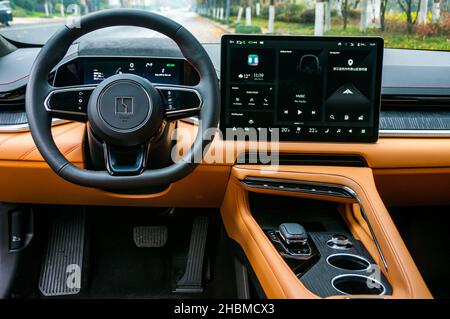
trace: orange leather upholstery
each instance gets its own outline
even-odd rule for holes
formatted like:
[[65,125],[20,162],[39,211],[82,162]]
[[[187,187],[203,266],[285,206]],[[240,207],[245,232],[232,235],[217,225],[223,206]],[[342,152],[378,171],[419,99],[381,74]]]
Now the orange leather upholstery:
[[[20,132],[16,133],[0,133],[0,161],[35,161],[44,162],[32,139],[30,132]],[[62,125],[54,126],[52,130],[53,136],[56,144],[62,153],[73,163],[83,163],[83,151],[82,147],[85,129],[85,125],[81,123],[69,123]]]
[[[317,297],[304,287],[287,265],[278,254],[252,216],[248,205],[247,192],[239,181],[248,176],[258,177],[259,176],[336,184],[349,187],[357,193],[387,262],[388,268],[384,267],[378,255],[373,254],[377,263],[391,284],[393,289],[392,298],[431,298],[431,295],[389,215],[376,189],[371,168],[323,167],[306,167],[284,166],[281,171],[272,171],[267,167],[263,168],[258,166],[234,166],[221,211],[222,216],[228,235],[240,244],[245,252],[267,296],[271,298],[313,298]],[[280,193],[280,191],[267,190],[266,192]]]
[[[441,138],[408,138],[402,139],[382,138],[375,144],[323,143],[279,143],[279,151],[289,153],[310,153],[357,154],[363,156],[374,171],[376,181],[384,200],[390,205],[428,204],[432,202],[438,204],[450,204],[450,154],[449,139]],[[41,190],[49,185],[57,185],[62,197],[66,194],[73,204],[80,202],[79,198],[84,198],[83,204],[108,204],[111,195],[99,195],[98,191],[80,187],[65,183],[50,170],[43,160],[35,146],[29,132],[20,133],[0,133],[0,165],[5,175],[0,181],[1,200],[9,202],[23,202],[29,199],[30,203],[37,202],[58,203],[55,198]],[[262,143],[249,143],[239,145],[216,138],[206,156],[207,160],[187,179],[192,187],[188,188],[188,194],[184,188],[180,194],[171,193],[172,197],[165,197],[155,201],[160,205],[174,205],[163,198],[177,198],[176,203],[185,206],[220,205],[230,170],[240,152],[245,151],[253,151],[260,147],[267,147]],[[53,135],[60,150],[69,160],[79,166],[83,166],[83,141],[85,133],[85,125],[80,123],[70,123],[53,127]],[[189,134],[178,134],[181,149],[189,147],[196,133],[196,126],[180,121],[177,125]],[[21,175],[21,185],[28,185],[30,192],[35,192],[36,196],[17,197],[11,190],[12,184],[7,180]],[[140,205],[154,203],[155,199],[148,201],[130,196],[121,198],[120,204]],[[209,188],[205,182],[207,176],[199,173],[204,171],[215,171],[214,177],[220,182]],[[39,163],[38,167],[46,172],[41,174],[36,170],[28,170],[28,162]],[[407,195],[397,192],[398,187],[405,187],[409,190]],[[224,162],[208,161],[219,158]],[[206,195],[214,197],[210,200],[205,200]],[[428,187],[431,182],[436,188]],[[117,205],[117,200],[109,203]],[[416,196],[409,196],[412,192]]]
[[20,161],[0,161],[0,202],[83,205],[146,206],[179,207],[219,207],[223,198],[229,175],[229,168],[225,166],[201,165],[191,174],[185,178],[173,184],[167,189],[160,193],[147,195],[122,195],[109,193],[101,190],[83,187],[68,182],[57,176],[44,162]]
[[[147,195],[118,195],[95,189],[83,187],[69,183],[56,175],[43,160],[33,141],[30,132],[20,133],[0,133],[0,173],[2,177],[0,181],[0,201],[4,202],[23,203],[98,205],[162,206],[207,207],[220,207],[228,180],[230,167],[222,165],[201,165],[189,176],[172,185],[162,193]],[[85,125],[80,123],[71,123],[62,125],[54,126],[52,130],[54,139],[60,150],[71,162],[79,166],[83,166],[83,141],[85,133]],[[209,182],[214,179],[214,183]]]

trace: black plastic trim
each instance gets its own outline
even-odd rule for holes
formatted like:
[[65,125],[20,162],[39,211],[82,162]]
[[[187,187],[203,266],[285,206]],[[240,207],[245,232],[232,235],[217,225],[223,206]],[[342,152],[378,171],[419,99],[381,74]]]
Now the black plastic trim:
[[330,196],[351,199],[355,198],[354,194],[353,194],[342,187],[331,185],[319,183],[311,183],[307,182],[283,179],[261,178],[247,177],[241,182],[246,186],[251,188],[266,189],[290,192],[296,192],[316,195],[325,196]]
[[[282,153],[278,155],[279,165],[297,165],[320,166],[336,166],[359,167],[369,167],[364,157],[357,155],[322,154],[306,154]],[[239,155],[235,163],[244,164],[255,164],[264,165],[269,163],[264,163],[259,160],[258,153],[246,152]],[[273,157],[275,154],[271,154]]]
[[238,262],[245,266],[247,270],[249,275],[250,281],[257,295],[257,298],[262,299],[266,299],[267,297],[250,263],[244,251],[240,245],[234,240],[228,237],[230,247],[236,258]]

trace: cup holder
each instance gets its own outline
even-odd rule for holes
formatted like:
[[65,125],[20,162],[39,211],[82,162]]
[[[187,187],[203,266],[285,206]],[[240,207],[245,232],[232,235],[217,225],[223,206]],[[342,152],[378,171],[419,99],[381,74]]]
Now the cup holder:
[[333,267],[343,270],[356,271],[362,271],[370,269],[370,263],[364,258],[356,255],[348,254],[336,254],[330,255],[327,259],[327,263]]
[[333,278],[331,283],[335,290],[343,294],[350,295],[384,295],[385,291],[385,288],[383,284],[377,280],[366,276],[353,274],[348,274],[344,275],[341,275]]

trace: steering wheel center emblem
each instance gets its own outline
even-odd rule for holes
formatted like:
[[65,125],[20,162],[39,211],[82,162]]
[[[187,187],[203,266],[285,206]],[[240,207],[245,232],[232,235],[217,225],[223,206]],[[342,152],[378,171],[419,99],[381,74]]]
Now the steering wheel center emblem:
[[[106,124],[115,131],[119,130],[128,132],[139,129],[148,122],[152,114],[152,100],[148,92],[153,89],[153,100],[157,101],[158,93],[152,86],[150,82],[144,82],[140,83],[141,78],[132,76],[130,73],[126,75],[116,75],[104,80],[93,92],[98,92],[98,95],[91,95],[92,100],[95,104],[92,108],[97,109],[96,113],[100,116],[99,120]],[[90,116],[91,120],[96,116]]]
[[115,114],[117,115],[124,116],[122,115],[130,116],[134,114],[134,98],[132,97],[116,97],[115,100]]

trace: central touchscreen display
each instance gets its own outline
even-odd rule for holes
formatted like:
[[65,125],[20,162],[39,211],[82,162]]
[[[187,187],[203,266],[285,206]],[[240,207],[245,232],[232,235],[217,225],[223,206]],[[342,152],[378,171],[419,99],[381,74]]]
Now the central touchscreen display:
[[221,129],[227,139],[235,138],[235,131],[266,128],[269,132],[277,127],[281,141],[300,141],[304,140],[331,141],[374,142],[378,137],[379,106],[380,101],[383,42],[382,38],[354,37],[308,37],[227,35],[222,38],[221,88],[222,100]]

